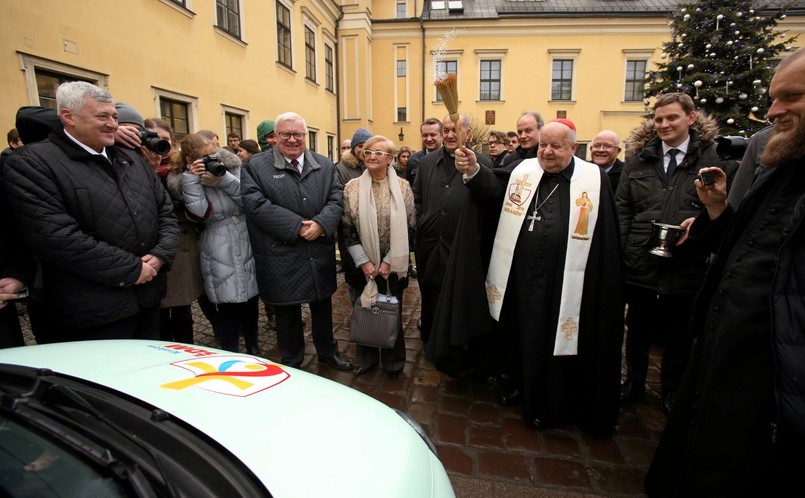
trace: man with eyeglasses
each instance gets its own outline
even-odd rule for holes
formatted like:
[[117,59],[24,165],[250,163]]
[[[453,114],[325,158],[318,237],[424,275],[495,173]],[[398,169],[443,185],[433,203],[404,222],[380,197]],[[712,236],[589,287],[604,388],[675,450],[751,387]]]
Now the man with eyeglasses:
[[628,306],[625,356],[627,375],[621,389],[621,402],[626,403],[644,395],[652,342],[661,342],[665,345],[661,368],[661,407],[667,415],[670,411],[690,355],[692,340],[687,327],[695,296],[704,278],[710,251],[699,247],[684,244],[671,248],[672,257],[657,256],[649,252],[657,242],[652,242],[653,222],[676,225],[699,214],[704,207],[697,194],[694,182],[701,167],[717,166],[725,172],[730,183],[737,168],[736,161],[723,160],[717,155],[715,138],[718,134],[718,126],[714,119],[697,111],[692,98],[685,93],[667,93],[657,97],[653,109],[654,115],[634,130],[626,143],[636,151],[626,160],[616,194],[616,202],[620,223],[624,270],[625,295]]
[[263,301],[274,306],[276,317],[277,341],[282,363],[299,369],[304,361],[305,343],[301,306],[304,302],[309,304],[312,320],[312,336],[319,362],[340,370],[351,370],[352,364],[340,355],[332,330],[332,293],[337,289],[335,251],[336,230],[341,219],[343,188],[337,176],[334,165],[329,159],[306,148],[307,125],[299,114],[289,112],[277,116],[274,129],[278,142],[271,152],[254,155],[242,169],[241,193],[257,268],[258,287]]
[[493,130],[489,134],[488,142],[489,150],[489,156],[493,163],[493,168],[497,168],[501,167],[503,160],[508,154],[508,139],[505,132]]
[[608,177],[613,193],[617,189],[624,163],[618,157],[622,149],[620,145],[620,138],[613,130],[601,130],[595,137],[590,147],[591,151],[591,161],[605,171]]

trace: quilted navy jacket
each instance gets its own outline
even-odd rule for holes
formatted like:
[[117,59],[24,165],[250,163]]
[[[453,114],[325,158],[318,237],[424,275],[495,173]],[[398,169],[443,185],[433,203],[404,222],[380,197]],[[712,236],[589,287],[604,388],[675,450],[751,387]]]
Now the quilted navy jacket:
[[[166,274],[177,250],[179,234],[172,203],[159,178],[138,155],[116,147],[106,147],[109,162],[103,156],[90,154],[72,141],[59,129],[50,134],[48,140],[31,144],[7,161],[5,174],[10,203],[26,240],[41,263],[43,302],[55,324],[67,329],[99,325],[134,315],[143,307],[158,305],[166,291]],[[166,263],[150,283],[134,285],[141,272],[141,255],[153,254]]]
[[[245,164],[241,172],[241,194],[257,269],[258,286],[261,298],[269,304],[287,305],[321,301],[331,295],[337,287],[336,275],[335,244],[337,229],[343,210],[342,203],[343,189],[333,164],[329,159],[309,150],[304,151],[304,166],[302,174],[288,164],[276,148],[252,156]],[[298,235],[304,220],[314,220],[325,231],[318,240],[308,241]]]

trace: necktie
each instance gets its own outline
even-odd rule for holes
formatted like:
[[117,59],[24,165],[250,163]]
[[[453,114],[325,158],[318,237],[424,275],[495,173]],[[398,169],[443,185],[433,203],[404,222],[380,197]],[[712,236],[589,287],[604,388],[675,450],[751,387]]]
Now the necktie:
[[291,162],[291,165],[301,174],[302,171],[301,170],[299,161],[295,159],[294,158]]
[[667,179],[670,180],[674,172],[677,167],[677,154],[680,150],[675,148],[669,150],[668,153],[670,156],[670,158],[666,174]]

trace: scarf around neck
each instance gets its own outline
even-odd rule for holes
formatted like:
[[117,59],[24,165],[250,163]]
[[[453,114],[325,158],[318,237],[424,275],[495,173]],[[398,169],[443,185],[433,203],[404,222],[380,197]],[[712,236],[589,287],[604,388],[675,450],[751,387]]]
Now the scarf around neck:
[[[407,218],[405,205],[397,175],[392,167],[387,168],[387,182],[390,192],[390,248],[389,252],[391,271],[402,277],[406,276],[408,266],[409,252]],[[378,269],[383,260],[380,251],[379,236],[376,205],[372,187],[373,179],[368,169],[365,169],[359,178],[358,201],[359,226],[360,240],[366,254]],[[377,301],[378,289],[375,280],[369,278],[361,296],[361,303],[362,307],[369,307]]]

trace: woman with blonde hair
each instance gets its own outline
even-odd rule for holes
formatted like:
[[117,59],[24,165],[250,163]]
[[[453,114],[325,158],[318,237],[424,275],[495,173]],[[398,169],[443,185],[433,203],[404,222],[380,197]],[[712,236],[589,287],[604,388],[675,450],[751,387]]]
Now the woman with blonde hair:
[[[362,292],[358,300],[362,306],[368,307],[376,300],[379,292],[392,295],[401,303],[408,280],[409,241],[414,239],[415,215],[413,196],[409,183],[403,178],[399,177],[391,165],[395,149],[394,142],[378,134],[367,140],[361,152],[366,169],[359,177],[349,181],[344,188],[344,211],[342,221],[344,229],[344,243],[354,263],[345,269],[345,277],[350,284]],[[393,379],[397,379],[405,364],[404,338],[401,325],[393,348],[378,348],[356,345],[357,358],[359,367],[355,374],[360,375],[372,370],[381,362],[384,371]]]

